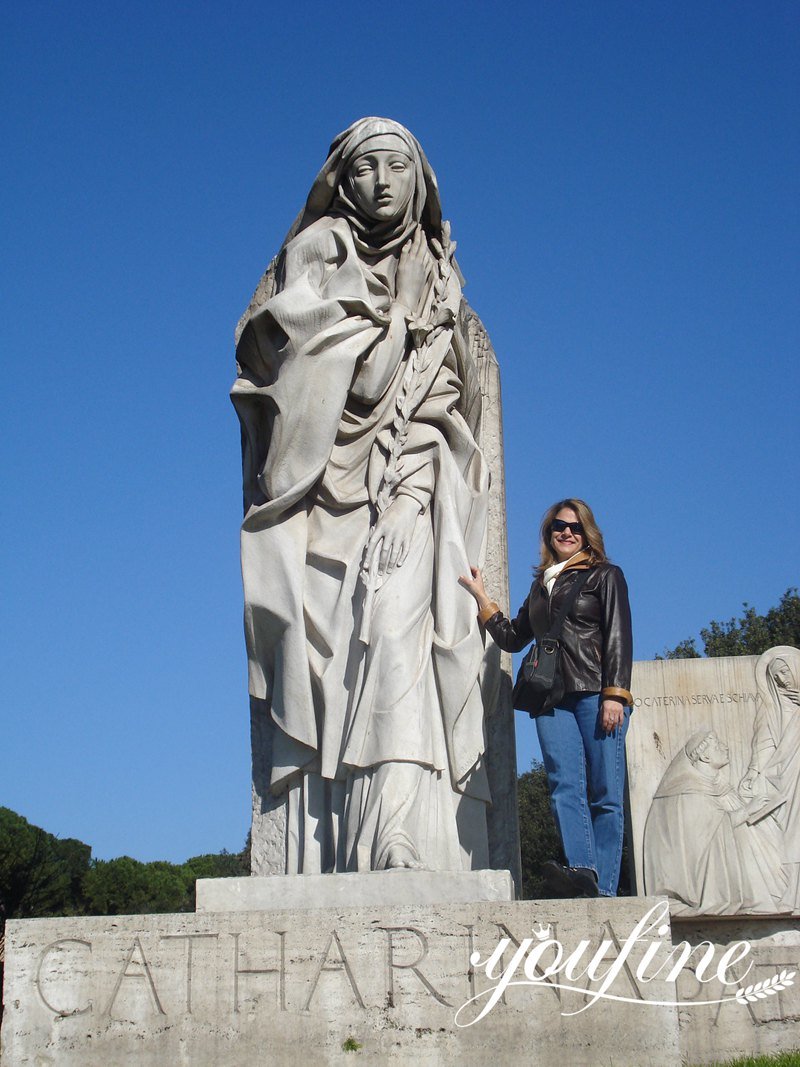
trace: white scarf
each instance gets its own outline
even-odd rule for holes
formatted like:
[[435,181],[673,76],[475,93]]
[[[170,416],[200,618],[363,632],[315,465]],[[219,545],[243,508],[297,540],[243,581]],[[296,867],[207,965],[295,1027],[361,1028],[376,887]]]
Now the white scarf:
[[584,549],[580,549],[566,560],[546,568],[542,576],[542,580],[548,594],[548,596],[552,594],[552,590],[555,583],[556,578],[560,572]]

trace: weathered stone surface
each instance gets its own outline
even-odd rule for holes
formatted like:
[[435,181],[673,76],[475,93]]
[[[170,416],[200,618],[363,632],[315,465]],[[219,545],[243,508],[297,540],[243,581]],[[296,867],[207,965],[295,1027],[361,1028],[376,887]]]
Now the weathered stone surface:
[[[731,991],[715,979],[701,984],[691,969],[684,969],[677,981],[678,995],[682,1003],[680,1010],[681,1047],[685,1062],[692,1064],[717,1063],[742,1056],[774,1054],[800,1045],[800,920],[792,918],[774,919],[672,919],[672,936],[675,943],[685,941],[695,947],[707,942],[716,947],[718,953],[735,941],[748,941],[752,952],[734,969],[741,979],[741,988],[765,982],[772,993],[753,994],[743,1004],[730,997]],[[707,1006],[699,1002],[727,998],[724,1003]],[[781,975],[792,974],[788,982],[779,980]]]
[[[345,1043],[359,1044],[359,1061],[431,1064],[522,1063],[544,1067],[595,1067],[599,1064],[665,1067],[680,1063],[677,1009],[645,1003],[675,1000],[675,982],[645,978],[668,957],[670,939],[640,926],[653,900],[575,900],[306,911],[25,920],[9,922],[1,1067],[149,1067],[185,1064],[195,1067],[243,1067],[268,1060],[277,1065],[351,1063]],[[483,1019],[470,1026],[456,1026],[455,1015],[466,1002],[497,984],[487,979],[485,962],[501,938],[508,938],[498,974],[522,951],[504,996]],[[559,973],[541,977],[557,958],[557,940],[564,955],[583,952],[570,979]],[[466,1024],[487,1004],[488,994],[458,1014]],[[606,992],[623,999],[592,999],[605,982]],[[647,946],[655,946],[656,958],[643,967]],[[594,981],[583,975],[595,952]],[[536,985],[525,984],[524,958]]]
[[514,741],[507,659],[485,646],[472,601],[457,579],[472,564],[485,565],[500,597],[507,587],[498,367],[484,328],[464,299],[448,223],[443,222],[436,179],[421,148],[409,131],[391,120],[366,117],[338,136],[279,255],[268,268],[237,330],[237,379],[231,392],[243,429],[245,514],[241,539],[250,684],[253,761],[252,871],[255,875],[406,868],[443,870],[510,869],[519,880]]
[[196,884],[196,911],[267,911],[347,907],[469,903],[484,901],[510,901],[514,899],[514,888],[510,872],[494,870],[455,872],[409,871],[405,870],[321,875],[289,875],[258,878],[235,878],[199,879]]
[[[487,769],[492,800],[487,816],[490,866],[499,870],[510,869],[517,891],[521,895],[521,873],[514,710],[512,703],[512,664],[510,654],[501,651],[494,641],[487,640],[482,688],[484,695]],[[476,355],[482,400],[478,439],[490,471],[487,550],[483,570],[486,583],[505,613],[510,616],[501,384],[498,361],[485,328],[476,314],[472,311],[469,320],[470,348]]]
[[[516,783],[517,779],[514,712],[511,699],[512,683],[511,655],[502,652],[494,642],[487,639],[481,685],[485,710],[486,764],[492,802],[487,814],[488,862],[496,870],[511,870],[518,896],[521,891],[521,866]],[[490,471],[487,549],[483,570],[487,585],[504,611],[509,614],[509,595],[501,387],[499,365],[489,338],[478,316],[470,308],[467,319],[471,350],[475,353],[482,401],[477,437]],[[286,871],[286,798],[272,796],[269,785],[274,729],[266,701],[250,698],[252,765],[252,805],[251,856],[252,874],[259,876],[282,874]]]
[[800,912],[800,699],[800,650],[775,647],[762,656],[644,662],[634,664],[633,690],[637,709],[632,718],[627,744],[636,884],[640,893],[666,893],[675,915],[790,914]]

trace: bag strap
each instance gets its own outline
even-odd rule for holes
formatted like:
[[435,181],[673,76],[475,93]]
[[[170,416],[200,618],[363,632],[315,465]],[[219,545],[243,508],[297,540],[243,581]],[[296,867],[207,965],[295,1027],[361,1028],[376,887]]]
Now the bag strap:
[[576,600],[581,589],[588,579],[592,569],[586,569],[573,583],[566,598],[561,607],[547,634],[543,636],[542,641],[546,638],[558,640],[560,638],[561,630],[566,619]]

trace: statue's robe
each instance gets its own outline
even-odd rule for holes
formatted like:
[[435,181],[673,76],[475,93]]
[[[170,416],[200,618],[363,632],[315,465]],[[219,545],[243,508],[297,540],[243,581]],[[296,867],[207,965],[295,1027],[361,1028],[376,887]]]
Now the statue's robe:
[[768,835],[743,821],[744,804],[727,779],[727,766],[711,778],[697,769],[682,749],[668,767],[654,796],[645,826],[643,850],[645,892],[649,895],[659,894],[672,898],[671,910],[676,914],[699,914],[774,913],[781,910],[779,902],[784,889],[778,856]]
[[411,497],[420,509],[406,562],[390,574],[375,594],[370,644],[358,641],[365,592],[360,572],[388,450],[408,353],[406,345],[392,365],[389,310],[394,287],[390,269],[373,270],[358,255],[346,220],[324,216],[289,241],[278,266],[276,292],[247,322],[236,350],[239,373],[232,395],[243,426],[245,514],[241,538],[250,693],[275,723],[270,778],[271,792],[287,796],[287,872],[380,869],[397,847],[423,866],[459,870],[485,862],[485,805],[490,801],[484,763],[483,705],[478,681],[484,649],[472,600],[456,581],[485,551],[488,473],[465,415],[468,371],[459,337],[460,287],[454,271],[444,301],[457,321],[431,345],[426,387],[412,414],[395,493]]

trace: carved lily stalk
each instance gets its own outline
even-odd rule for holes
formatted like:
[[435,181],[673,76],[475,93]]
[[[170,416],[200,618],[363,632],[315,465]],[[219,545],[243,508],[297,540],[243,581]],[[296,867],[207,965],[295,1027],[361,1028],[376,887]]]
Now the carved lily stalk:
[[[434,282],[432,301],[427,319],[409,321],[409,332],[412,344],[395,404],[395,412],[391,428],[389,452],[375,503],[375,514],[365,552],[365,557],[371,547],[377,522],[395,498],[402,471],[402,458],[413,414],[431,386],[429,371],[431,367],[433,343],[444,330],[452,329],[455,319],[452,310],[444,304],[453,269],[452,262],[456,246],[450,239],[450,223],[442,222],[442,242],[432,238],[431,247],[437,260],[437,275]],[[371,626],[375,594],[383,582],[383,577],[378,573],[379,553],[374,551],[369,568],[362,565],[361,577],[365,587],[365,594],[359,640],[366,645],[370,643]]]

